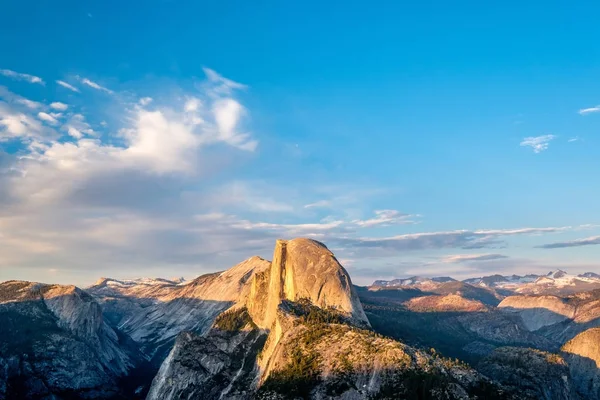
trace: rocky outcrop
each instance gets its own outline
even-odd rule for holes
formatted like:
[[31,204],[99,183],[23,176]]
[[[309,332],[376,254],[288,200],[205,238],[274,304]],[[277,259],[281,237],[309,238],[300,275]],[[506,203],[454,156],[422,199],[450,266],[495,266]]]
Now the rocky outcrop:
[[157,374],[147,398],[149,400],[178,399],[205,399],[244,398],[256,384],[256,358],[266,339],[266,334],[251,322],[246,309],[237,309],[222,315],[221,321],[217,320],[215,327],[205,337],[189,332],[183,333],[178,337],[174,347]]
[[0,284],[0,383],[0,398],[59,398],[75,393],[81,398],[110,398],[123,393],[118,382],[121,377],[125,376],[139,364],[143,362],[142,356],[125,337],[108,326],[103,318],[100,306],[88,294],[73,286],[47,285],[30,282],[11,281]]
[[572,386],[568,367],[564,359],[556,354],[533,349],[510,347],[503,347],[498,349],[479,363],[478,370],[487,376],[507,386],[513,387],[519,392],[519,398],[547,400],[574,400],[579,398]]
[[577,389],[580,394],[585,398],[595,399],[600,398],[600,328],[592,328],[581,333],[566,343],[562,348],[563,356],[567,361]]
[[313,304],[323,308],[332,307],[361,323],[368,324],[368,320],[365,315],[360,302],[347,272],[323,243],[312,240],[299,238],[292,240],[277,240],[270,269],[268,295],[264,320],[260,321],[259,326],[269,329],[274,320],[279,305],[282,300],[296,301],[302,299],[309,299]]
[[511,296],[504,299],[498,306],[502,310],[516,313],[521,317],[526,327],[531,331],[535,331],[541,328],[559,323],[574,318],[576,309],[573,305],[569,304],[565,299],[555,296]]

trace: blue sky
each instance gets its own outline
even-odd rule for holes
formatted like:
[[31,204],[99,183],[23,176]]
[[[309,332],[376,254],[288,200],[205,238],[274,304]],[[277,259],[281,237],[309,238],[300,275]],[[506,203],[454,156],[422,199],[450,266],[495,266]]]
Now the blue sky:
[[0,29],[0,250],[0,278],[89,284],[99,277],[192,276],[228,267],[254,254],[269,258],[276,237],[310,236],[327,243],[358,283],[417,274],[468,277],[498,272],[523,274],[561,268],[574,272],[598,271],[600,251],[597,172],[600,166],[600,49],[597,45],[599,5],[593,2],[505,2],[494,6],[477,2],[321,2],[161,1],[136,2],[8,1],[1,6],[6,17]]

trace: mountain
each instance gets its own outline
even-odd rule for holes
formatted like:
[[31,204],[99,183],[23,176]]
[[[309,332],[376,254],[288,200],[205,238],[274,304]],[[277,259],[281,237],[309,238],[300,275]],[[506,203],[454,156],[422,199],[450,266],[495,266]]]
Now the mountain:
[[86,290],[91,295],[103,306],[105,316],[113,326],[117,326],[139,344],[142,350],[153,362],[158,367],[170,351],[178,334],[183,331],[190,331],[202,334],[207,331],[218,314],[232,306],[241,297],[247,295],[245,291],[249,290],[247,283],[252,275],[269,267],[270,263],[259,257],[253,257],[226,271],[201,276],[189,282],[177,282],[165,280],[118,281],[110,279],[102,279]]
[[73,286],[49,285],[19,281],[9,281],[0,284],[0,398],[64,398],[76,393],[79,398],[126,398],[127,394],[119,384],[120,379],[132,372],[145,360],[127,336],[110,327],[103,318],[101,307],[85,292]]
[[492,288],[509,289],[515,289],[525,284],[533,282],[540,277],[537,275],[530,275],[520,276],[518,275],[504,276],[496,274],[496,275],[487,276],[478,278],[472,278],[464,280],[463,282],[473,285]]
[[585,273],[577,275],[580,277],[589,278],[591,278],[600,279],[600,274],[595,273],[591,272],[587,272]]
[[382,280],[375,280],[371,286],[376,287],[420,287],[424,289],[431,287],[436,287],[438,283],[451,282],[456,280],[449,277],[437,277],[429,278],[417,276],[414,276],[409,278],[404,279]]
[[494,275],[478,278],[465,279],[464,282],[472,285],[491,288],[495,289],[503,294],[510,294],[509,292],[525,294],[533,294],[566,295],[591,290],[600,289],[600,275],[590,272],[577,275],[573,275],[561,270],[551,271],[545,275],[528,275],[522,276],[514,275],[510,276]]
[[527,329],[547,338],[555,343],[562,344],[590,328],[600,327],[600,290],[593,290],[564,296],[542,295],[518,295],[505,298],[498,307],[502,311],[517,315]]
[[382,337],[372,330],[349,276],[330,251],[321,243],[306,239],[296,239],[288,241],[277,241],[270,269],[251,274],[249,296],[241,298],[227,311],[219,315],[205,336],[189,333],[181,334],[153,382],[148,400],[186,398],[207,399],[294,398],[348,398],[357,399],[416,396],[418,392],[426,398],[467,398],[471,395],[498,396],[503,393],[500,387],[465,365],[429,355],[393,340]]
[[543,327],[552,325],[574,318],[576,308],[565,299],[555,296],[546,295],[542,296],[528,295],[521,295],[519,296],[511,296],[504,299],[498,306],[501,309],[510,312],[515,312],[520,316],[528,330],[533,331],[537,330]]

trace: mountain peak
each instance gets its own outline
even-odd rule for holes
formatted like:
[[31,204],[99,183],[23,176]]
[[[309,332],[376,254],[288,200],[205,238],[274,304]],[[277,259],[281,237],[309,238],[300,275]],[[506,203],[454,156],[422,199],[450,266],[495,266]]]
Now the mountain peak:
[[558,269],[554,271],[550,271],[547,275],[547,276],[552,278],[557,279],[561,278],[569,274],[566,272],[562,270]]
[[[301,299],[307,299],[313,304],[322,308],[334,308],[339,311],[362,323],[369,324],[347,272],[341,265],[330,250],[321,242],[305,238],[298,238],[290,240],[277,239],[269,272],[267,295],[265,304],[263,325],[268,328],[275,319],[279,304],[284,300],[297,301]],[[253,303],[257,302],[256,297],[261,294],[256,292]],[[249,309],[256,309],[253,304]]]

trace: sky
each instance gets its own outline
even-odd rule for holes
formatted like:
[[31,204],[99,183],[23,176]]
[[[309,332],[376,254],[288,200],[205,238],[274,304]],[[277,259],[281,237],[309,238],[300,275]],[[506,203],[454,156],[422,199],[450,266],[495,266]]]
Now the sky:
[[466,278],[498,273],[511,274],[543,273],[559,268],[575,273],[600,270],[600,184],[600,52],[597,2],[450,2],[332,1],[327,2],[233,1],[6,1],[2,3],[0,70],[0,280],[18,279],[88,286],[100,277],[192,277],[230,267],[255,254],[270,260],[276,238],[310,237],[322,241],[333,251],[357,284],[415,275]]

